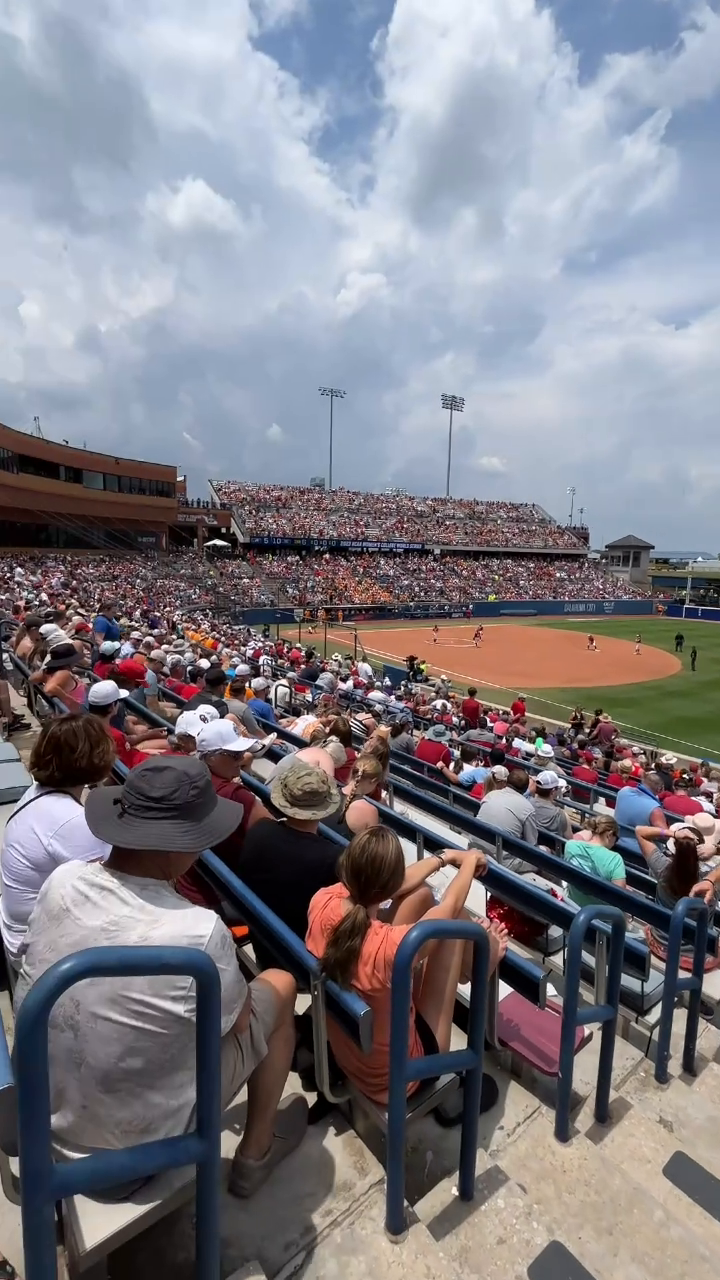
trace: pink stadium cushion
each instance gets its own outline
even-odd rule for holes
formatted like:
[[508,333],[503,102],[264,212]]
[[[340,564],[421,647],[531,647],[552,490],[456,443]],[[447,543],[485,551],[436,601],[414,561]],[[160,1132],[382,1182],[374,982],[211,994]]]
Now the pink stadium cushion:
[[[497,1036],[500,1043],[511,1050],[541,1073],[548,1076],[558,1076],[561,1027],[561,1017],[555,1006],[541,1010],[514,991],[499,1001],[497,1015]],[[576,1032],[575,1049],[576,1055],[592,1037],[592,1032],[581,1026]]]

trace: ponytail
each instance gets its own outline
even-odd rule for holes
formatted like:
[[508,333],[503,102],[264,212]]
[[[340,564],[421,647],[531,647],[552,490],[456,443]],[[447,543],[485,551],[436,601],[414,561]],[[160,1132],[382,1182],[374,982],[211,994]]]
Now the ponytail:
[[679,899],[689,895],[690,890],[699,878],[699,867],[698,842],[692,836],[686,835],[682,836],[676,835],[674,839],[674,852],[671,863],[667,868],[663,877],[663,883],[674,898]]
[[355,974],[365,938],[370,926],[370,918],[366,907],[356,903],[333,929],[328,939],[322,961],[322,968],[325,975],[342,987],[349,987]]
[[322,971],[327,977],[346,988],[351,986],[355,977],[361,953],[371,922],[369,909],[395,896],[403,883],[405,875],[404,855],[399,840],[389,828],[379,826],[355,835],[345,848],[338,865],[339,878],[348,892],[348,910],[329,933],[321,960]]
[[376,785],[382,781],[383,773],[382,765],[374,756],[360,754],[352,765],[348,794],[342,793],[343,803],[339,815],[341,821],[350,805],[355,799],[359,785],[362,781],[367,780],[371,781]]

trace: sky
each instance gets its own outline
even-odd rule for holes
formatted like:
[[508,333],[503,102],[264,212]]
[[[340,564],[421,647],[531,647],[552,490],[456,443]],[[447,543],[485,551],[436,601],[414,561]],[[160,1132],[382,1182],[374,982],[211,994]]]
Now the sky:
[[457,495],[535,501],[564,521],[574,485],[596,546],[632,531],[664,548],[694,544],[720,551],[716,501],[720,478],[720,15],[717,0],[207,0],[100,0],[72,7],[57,0],[0,0],[0,422],[27,430],[37,414],[48,438],[178,465],[201,497],[209,476],[300,484],[327,472],[329,402],[317,393],[322,384],[347,391],[335,408],[334,484],[352,487],[403,485],[417,493],[444,493],[448,425],[439,400],[443,392],[465,397],[465,411],[454,423],[452,489]]

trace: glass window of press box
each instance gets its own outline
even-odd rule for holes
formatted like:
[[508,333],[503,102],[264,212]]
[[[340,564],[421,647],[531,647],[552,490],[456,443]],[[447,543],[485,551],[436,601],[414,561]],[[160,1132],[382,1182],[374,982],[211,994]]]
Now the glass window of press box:
[[88,489],[132,495],[156,497],[171,499],[175,498],[175,484],[169,481],[141,478],[98,472],[61,464],[29,455],[19,454],[7,449],[0,449],[0,470],[14,474],[24,474],[83,486]]

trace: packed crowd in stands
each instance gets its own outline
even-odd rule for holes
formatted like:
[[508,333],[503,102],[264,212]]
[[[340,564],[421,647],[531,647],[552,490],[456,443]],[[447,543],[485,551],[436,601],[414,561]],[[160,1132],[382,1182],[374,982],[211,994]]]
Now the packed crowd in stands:
[[[83,948],[111,944],[193,946],[215,959],[221,982],[222,1103],[227,1108],[249,1080],[247,1119],[229,1173],[231,1193],[250,1198],[302,1143],[308,1124],[308,1103],[302,1095],[283,1096],[296,1053],[295,981],[258,950],[260,976],[248,983],[237,963],[234,939],[213,889],[197,870],[198,855],[209,847],[317,956],[327,977],[359,992],[372,1008],[375,1029],[389,1027],[393,959],[406,932],[420,919],[458,919],[488,858],[476,849],[447,849],[406,867],[402,847],[372,801],[387,801],[392,768],[415,756],[436,778],[477,798],[479,819],[532,845],[562,840],[552,891],[579,906],[588,898],[563,884],[563,861],[624,888],[627,877],[617,835],[634,838],[665,908],[690,892],[712,903],[720,876],[720,771],[704,760],[683,768],[671,753],[651,757],[622,734],[607,712],[575,710],[566,727],[550,728],[530,716],[521,693],[508,710],[483,705],[474,689],[458,695],[442,676],[431,685],[417,658],[407,656],[407,679],[393,689],[366,658],[337,653],[324,660],[312,650],[217,620],[209,607],[186,617],[181,598],[196,570],[188,558],[184,574],[164,565],[38,555],[0,561],[0,584],[6,618],[18,625],[9,644],[29,670],[28,686],[60,700],[69,712],[46,720],[29,757],[33,782],[5,827],[1,860],[0,928],[8,959],[17,975],[16,1008],[51,965]],[[54,1151],[64,1159],[167,1137],[192,1127],[195,1113],[195,1005],[189,981],[169,976],[85,981],[59,1001],[49,1021]],[[458,983],[470,979],[471,948],[457,939],[431,945],[414,987],[407,1041],[410,1058],[448,1051]],[[374,1102],[388,1101],[388,1036],[377,1032],[370,1053],[361,1053],[336,1024],[327,1025],[337,1067]],[[485,921],[493,968],[504,955],[510,936],[530,927],[500,903]],[[271,764],[267,803],[248,788],[262,756]],[[598,785],[608,799],[601,814],[582,810]],[[117,757],[129,769],[123,785],[105,785]],[[276,732],[281,726],[301,740],[282,755]],[[521,875],[533,865],[501,851],[502,863]],[[648,945],[662,959],[667,938],[648,929]],[[483,1080],[482,1107],[493,1106],[499,1090]],[[157,709],[168,727],[152,727],[139,712]],[[427,882],[444,866],[453,870],[441,889]],[[341,852],[320,825],[348,840]],[[132,1183],[112,1190],[120,1200],[139,1188]]]
[[513,502],[358,492],[341,488],[328,491],[318,488],[217,481],[212,483],[220,501],[233,505],[239,524],[247,538],[267,536],[297,538],[375,540],[463,547],[508,547],[579,550],[582,545],[573,533],[555,524],[538,506]]
[[434,556],[428,553],[300,553],[284,551],[259,554],[250,550],[246,556],[257,577],[269,585],[281,584],[284,598],[292,603],[406,603],[424,601],[463,603],[476,600],[575,599],[614,600],[641,597],[648,594],[606,571],[599,562],[585,558],[545,557],[533,555],[478,556],[474,558],[457,555]]

